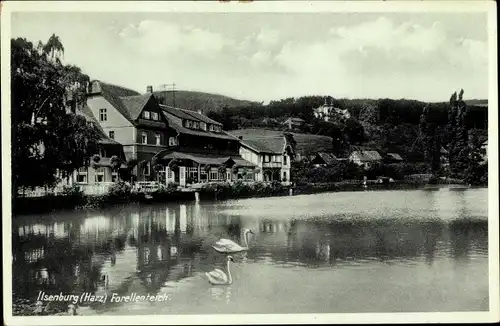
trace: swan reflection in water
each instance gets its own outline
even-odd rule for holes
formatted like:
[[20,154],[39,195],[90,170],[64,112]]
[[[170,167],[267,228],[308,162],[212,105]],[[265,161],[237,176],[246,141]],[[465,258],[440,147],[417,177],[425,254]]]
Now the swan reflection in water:
[[232,284],[233,281],[230,269],[230,263],[235,261],[234,260],[232,256],[227,256],[227,266],[226,264],[227,273],[217,268],[210,272],[206,272],[205,274],[209,282],[213,285],[228,285]]
[[253,233],[254,232],[248,229],[244,229],[243,234],[244,242],[245,240],[244,246],[242,246],[229,239],[219,239],[212,247],[214,250],[220,253],[237,253],[241,252],[246,251],[249,249],[248,239],[248,235]]
[[228,305],[231,301],[232,292],[231,287],[210,287],[210,292],[214,301],[225,301]]

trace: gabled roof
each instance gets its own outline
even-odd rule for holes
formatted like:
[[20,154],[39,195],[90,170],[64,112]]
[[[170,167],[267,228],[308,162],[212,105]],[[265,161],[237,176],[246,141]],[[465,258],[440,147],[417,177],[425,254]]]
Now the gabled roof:
[[152,94],[150,93],[142,94],[127,88],[99,81],[98,81],[101,88],[101,95],[131,123],[136,124],[136,121],[143,109],[151,98]]
[[365,151],[353,151],[351,155],[357,155],[361,161],[374,161],[381,160],[382,158],[380,154],[376,151],[372,150],[367,150]]
[[120,143],[110,138],[109,137],[102,128],[90,109],[86,106],[83,106],[76,111],[76,114],[81,116],[85,118],[87,121],[92,122],[97,129],[100,137],[99,143],[104,144],[121,145]]
[[[273,150],[277,149],[278,154],[283,150],[284,142],[283,138],[284,132],[282,131],[265,129],[250,128],[246,129],[241,129],[229,131],[229,133],[237,137],[242,137],[243,143],[251,141],[255,142],[255,147],[260,143],[263,148],[267,148]],[[324,152],[333,152],[333,140],[331,137],[327,136],[299,133],[290,132],[296,143],[295,152],[301,155],[310,155],[311,153]],[[280,141],[280,146],[276,145]]]
[[387,156],[393,159],[401,161],[404,159],[398,154],[396,153],[387,153]]
[[337,161],[337,160],[336,156],[330,153],[320,152],[316,154],[327,164],[332,164]]
[[282,154],[284,146],[284,137],[267,137],[269,138],[253,139],[244,139],[240,141],[242,145],[250,148],[259,153],[263,153]]
[[146,94],[132,96],[122,97],[120,98],[130,118],[135,121],[140,115],[142,111],[146,105],[150,100],[152,96],[151,92]]

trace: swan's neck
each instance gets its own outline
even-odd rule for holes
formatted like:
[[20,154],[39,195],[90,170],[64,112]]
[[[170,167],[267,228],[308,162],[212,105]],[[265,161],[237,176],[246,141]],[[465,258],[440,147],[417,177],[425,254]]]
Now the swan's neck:
[[244,234],[245,247],[249,248],[247,247],[249,247],[248,240],[248,236],[249,232],[247,229]]
[[232,284],[232,277],[230,269],[230,262],[228,259],[227,263],[227,267],[228,279],[228,284]]

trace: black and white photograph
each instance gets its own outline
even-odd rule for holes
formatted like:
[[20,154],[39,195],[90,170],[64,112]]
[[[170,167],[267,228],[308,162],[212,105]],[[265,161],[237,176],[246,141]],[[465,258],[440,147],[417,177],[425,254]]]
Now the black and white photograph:
[[490,1],[311,1],[288,1],[76,2],[2,2],[2,135],[4,316],[6,325],[93,324],[199,324],[415,322],[499,321],[498,226],[498,123],[496,5]]

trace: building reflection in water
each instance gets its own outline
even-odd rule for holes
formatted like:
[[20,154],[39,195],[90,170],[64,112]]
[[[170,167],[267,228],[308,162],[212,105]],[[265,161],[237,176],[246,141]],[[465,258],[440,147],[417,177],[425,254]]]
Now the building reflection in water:
[[[349,219],[334,215],[311,220],[256,218],[226,212],[213,206],[196,203],[187,205],[164,205],[134,208],[123,211],[103,212],[99,215],[73,216],[56,215],[45,223],[34,217],[32,222],[14,221],[13,230],[13,275],[14,295],[23,298],[36,298],[39,290],[58,293],[62,291],[69,293],[114,291],[119,294],[126,294],[132,290],[145,293],[157,293],[168,284],[187,278],[214,266],[224,267],[225,259],[216,255],[210,247],[219,237],[229,238],[243,245],[243,229],[250,228],[255,233],[250,239],[250,249],[245,257],[249,262],[262,261],[278,264],[297,264],[313,267],[333,265],[358,260],[376,260],[387,262],[398,260],[422,260],[431,266],[437,254],[447,255],[447,249],[452,259],[462,259],[470,256],[473,250],[487,251],[487,223],[464,220],[447,221],[438,219],[412,220],[401,218],[359,219],[352,215]],[[219,295],[217,289],[212,295],[231,297],[230,291]]]

